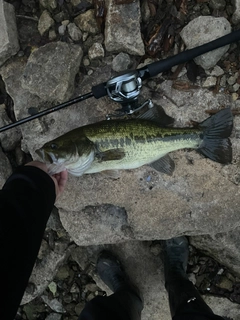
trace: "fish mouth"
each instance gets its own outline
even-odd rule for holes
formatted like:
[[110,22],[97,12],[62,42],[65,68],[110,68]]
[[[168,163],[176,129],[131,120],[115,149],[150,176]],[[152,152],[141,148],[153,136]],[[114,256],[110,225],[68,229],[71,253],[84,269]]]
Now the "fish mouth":
[[44,151],[43,149],[39,149],[35,151],[41,158],[44,162],[49,163],[55,163],[57,162],[57,158],[56,157],[53,153]]

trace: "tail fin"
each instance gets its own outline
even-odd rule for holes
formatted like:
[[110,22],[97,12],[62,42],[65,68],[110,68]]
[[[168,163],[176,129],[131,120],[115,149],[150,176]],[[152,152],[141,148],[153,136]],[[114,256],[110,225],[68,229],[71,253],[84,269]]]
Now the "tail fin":
[[199,124],[199,126],[203,131],[203,140],[198,150],[202,154],[214,161],[225,164],[231,163],[232,159],[232,151],[231,142],[229,138],[228,138],[231,134],[233,126],[233,117],[230,108],[227,108],[220,111]]

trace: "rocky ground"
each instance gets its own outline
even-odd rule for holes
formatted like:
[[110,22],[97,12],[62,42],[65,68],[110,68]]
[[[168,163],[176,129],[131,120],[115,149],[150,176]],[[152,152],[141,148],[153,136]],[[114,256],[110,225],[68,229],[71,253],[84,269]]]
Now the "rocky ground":
[[[64,197],[58,202],[49,222],[34,271],[16,319],[76,320],[86,301],[99,294],[110,293],[97,277],[94,270],[97,253],[103,248],[110,248],[118,254],[145,297],[144,319],[170,319],[162,269],[160,240],[183,234],[190,236],[190,257],[188,271],[191,279],[216,313],[239,320],[240,302],[239,201],[240,121],[238,116],[240,104],[240,73],[239,44],[235,43],[227,47],[170,70],[144,82],[140,100],[151,98],[155,104],[163,106],[169,115],[174,117],[177,125],[188,126],[191,119],[201,121],[210,114],[224,107],[230,106],[235,114],[234,131],[232,136],[233,152],[233,164],[226,166],[214,163],[193,152],[179,151],[173,154],[177,169],[172,177],[162,175],[147,167],[125,172],[116,180],[96,174],[75,179],[71,177]],[[215,0],[159,0],[153,1],[105,0],[8,0],[16,11],[0,2],[0,42],[5,43],[0,48],[0,126],[10,123],[51,106],[90,91],[92,86],[106,81],[120,72],[162,59],[240,28],[240,1]],[[4,182],[15,167],[36,158],[35,150],[47,141],[73,128],[100,120],[119,107],[108,98],[89,100],[7,132],[1,135],[0,185]]]

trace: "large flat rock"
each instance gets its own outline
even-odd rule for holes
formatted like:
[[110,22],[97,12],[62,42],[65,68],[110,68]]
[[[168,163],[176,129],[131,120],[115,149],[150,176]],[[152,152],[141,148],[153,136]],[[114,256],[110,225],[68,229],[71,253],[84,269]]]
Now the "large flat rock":
[[[144,320],[171,320],[168,302],[168,298],[164,283],[163,263],[159,255],[154,255],[151,251],[151,242],[130,241],[125,243],[114,245],[110,245],[86,247],[78,247],[72,255],[72,256],[79,264],[82,269],[89,267],[89,262],[95,265],[99,252],[104,249],[110,250],[119,258],[123,265],[126,272],[129,276],[132,282],[139,288],[144,301],[144,307],[141,318]],[[220,298],[203,296],[207,303],[217,315],[231,317],[238,320],[240,306],[231,302],[225,298]],[[92,274],[98,286],[107,292],[108,296],[112,293],[106,285],[102,281],[94,271]]]

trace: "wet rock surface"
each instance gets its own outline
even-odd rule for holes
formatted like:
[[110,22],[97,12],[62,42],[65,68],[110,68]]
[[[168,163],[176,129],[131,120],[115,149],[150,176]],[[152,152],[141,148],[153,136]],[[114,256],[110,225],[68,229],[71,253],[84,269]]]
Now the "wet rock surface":
[[[239,268],[238,231],[240,227],[239,210],[239,161],[240,157],[239,140],[240,125],[239,114],[240,107],[239,46],[236,42],[216,57],[214,51],[197,66],[193,61],[168,71],[144,82],[139,101],[151,98],[155,105],[161,105],[169,115],[175,119],[175,126],[190,126],[190,120],[202,121],[217,110],[230,106],[234,113],[234,129],[231,138],[233,149],[233,163],[226,166],[210,161],[193,151],[181,150],[171,154],[176,166],[173,176],[161,174],[147,166],[135,170],[123,171],[113,178],[102,174],[85,175],[79,178],[70,177],[66,192],[58,202],[48,225],[34,270],[16,319],[76,320],[85,303],[97,295],[111,294],[95,273],[96,255],[104,248],[108,248],[119,255],[131,277],[139,287],[146,301],[142,319],[170,319],[167,297],[164,287],[163,266],[160,257],[162,248],[159,240],[182,234],[190,235],[191,251],[188,270],[191,279],[217,314],[239,319]],[[20,1],[8,0],[15,8],[20,49],[9,53],[0,70],[0,86],[1,126],[30,115],[63,101],[91,91],[92,86],[102,83],[124,70],[139,68],[146,64],[178,53],[191,45],[186,41],[195,39],[202,29],[201,41],[206,42],[238,28],[238,1],[174,1],[160,1],[156,4],[147,1],[124,3],[109,1],[92,2],[76,0],[67,1],[45,0]],[[74,128],[105,119],[105,115],[115,111],[119,105],[105,97],[97,100],[92,98],[21,126],[0,136],[1,146],[0,182],[1,186],[15,167],[37,157],[35,150],[48,141]],[[190,27],[191,31],[187,38],[182,40],[183,29]],[[209,27],[213,21],[221,21],[221,27]],[[191,26],[197,19],[198,25],[195,31]],[[18,51],[17,56],[9,58]]]

